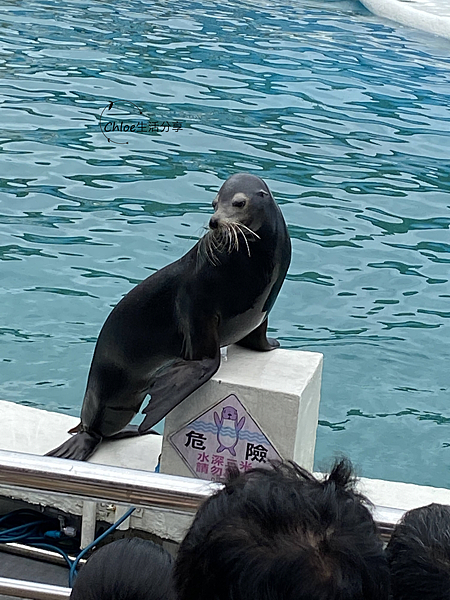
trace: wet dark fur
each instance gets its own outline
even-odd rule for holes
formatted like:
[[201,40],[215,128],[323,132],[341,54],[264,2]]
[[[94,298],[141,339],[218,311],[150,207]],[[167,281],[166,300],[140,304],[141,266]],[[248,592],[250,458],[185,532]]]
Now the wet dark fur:
[[[291,247],[286,225],[281,212],[263,181],[253,175],[239,174],[231,177],[222,187],[215,201],[216,211],[210,222],[212,229],[183,257],[152,275],[129,292],[110,313],[99,335],[90,370],[81,413],[81,424],[74,430],[77,434],[48,455],[85,461],[94,451],[102,439],[126,434],[121,432],[140,409],[145,398],[149,393],[152,399],[144,410],[146,417],[135,433],[146,433],[173,408],[210,378],[218,369],[220,362],[220,347],[235,343],[257,350],[266,351],[279,346],[278,342],[266,338],[267,318],[284,280],[290,261]],[[247,220],[255,215],[260,226],[254,231],[239,220],[239,211],[230,203],[241,192],[251,199],[246,208]]]

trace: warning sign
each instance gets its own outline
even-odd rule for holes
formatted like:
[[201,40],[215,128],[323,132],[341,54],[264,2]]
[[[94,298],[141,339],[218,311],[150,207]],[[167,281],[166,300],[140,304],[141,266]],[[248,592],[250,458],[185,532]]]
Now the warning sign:
[[233,465],[243,472],[255,467],[269,466],[271,460],[281,460],[280,456],[260,428],[241,403],[236,395],[231,394],[170,436],[170,442],[178,452],[196,477],[214,481],[220,481],[226,473],[227,467]]

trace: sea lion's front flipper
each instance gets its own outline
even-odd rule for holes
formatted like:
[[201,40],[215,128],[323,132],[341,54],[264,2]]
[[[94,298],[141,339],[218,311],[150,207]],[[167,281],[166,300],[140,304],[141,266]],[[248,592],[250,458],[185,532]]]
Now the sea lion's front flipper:
[[71,438],[58,447],[47,453],[46,456],[50,456],[75,460],[83,461],[88,459],[93,453],[102,440],[102,437],[92,432],[82,431],[72,436]]
[[267,317],[260,325],[246,336],[236,343],[239,345],[253,350],[262,351],[270,351],[280,346],[280,343],[275,339],[271,338],[267,338]]
[[200,360],[190,360],[178,359],[159,373],[153,380],[148,391],[151,396],[150,402],[143,411],[146,415],[144,420],[139,427],[140,434],[145,433],[163,418],[176,406],[180,403],[190,394],[197,389],[212,377],[219,367],[220,363],[220,353],[218,348],[214,358],[207,357]]

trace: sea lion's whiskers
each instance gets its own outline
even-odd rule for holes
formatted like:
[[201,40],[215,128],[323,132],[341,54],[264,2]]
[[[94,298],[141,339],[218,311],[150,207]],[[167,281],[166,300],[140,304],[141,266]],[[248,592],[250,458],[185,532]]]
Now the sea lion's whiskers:
[[213,265],[213,261],[210,255],[211,251],[210,246],[210,242],[209,238],[205,238],[204,243],[202,247],[202,258],[205,259]]
[[255,232],[245,225],[241,223],[239,223],[239,226],[244,228],[258,239],[261,239],[259,235]]
[[228,223],[226,227],[227,237],[228,237],[227,254],[231,254],[235,248],[235,244],[234,233],[232,223]]
[[224,237],[223,251],[227,253],[228,254],[230,254],[232,250],[232,239],[230,231],[228,226],[223,227],[223,239]]
[[221,253],[225,251],[227,247],[228,243],[228,237],[227,232],[224,228],[220,228],[216,234],[214,235],[214,239],[216,243],[215,246],[217,250],[217,252]]
[[205,241],[205,237],[207,236],[202,236],[199,241],[197,251],[197,265],[201,260],[205,258],[205,249],[204,247],[206,242]]
[[230,226],[232,230],[234,237],[234,249],[237,251],[239,251],[239,240],[238,236],[237,231],[236,232],[237,227],[236,223],[230,223]]
[[251,257],[251,254],[249,245],[245,232],[240,227],[244,225],[241,223],[236,223],[236,226],[239,231],[242,235],[247,248],[247,252],[249,257]]
[[[214,233],[214,237],[216,244],[217,253],[221,254],[225,252],[229,254],[231,252],[230,247],[231,243],[230,239],[230,235],[227,224],[226,224],[219,227]],[[220,265],[220,259],[219,262]]]
[[212,246],[211,239],[208,239],[206,247],[206,256],[208,261],[214,266],[216,265],[216,261],[214,251]]
[[199,247],[198,257],[204,259],[210,260],[209,255],[209,251],[211,232],[209,228],[208,227],[204,227],[202,228],[206,230],[206,232],[202,237],[200,240]]
[[222,226],[222,233],[224,241],[222,248],[223,251],[229,254],[231,253],[231,238],[228,226],[227,224],[226,224]]
[[214,266],[220,265],[220,260],[218,254],[222,253],[224,245],[223,234],[221,230],[218,236],[216,232],[212,232],[211,239],[211,254],[213,261]]
[[210,232],[209,236],[210,238],[210,244],[213,249],[218,250],[220,246],[221,242],[220,236],[218,239],[216,232]]
[[203,238],[199,248],[199,256],[214,266],[220,265],[221,261],[219,255],[223,253],[231,254],[235,251],[239,251],[240,247],[239,234],[242,235],[247,251],[248,256],[251,257],[251,252],[248,238],[249,234],[260,240],[260,236],[247,226],[236,221],[222,223],[219,228],[212,230],[210,228]]
[[202,257],[206,259],[211,265],[216,266],[221,263],[216,256],[217,248],[217,244],[213,233],[209,230],[207,234],[203,237],[202,242],[200,245],[200,250]]

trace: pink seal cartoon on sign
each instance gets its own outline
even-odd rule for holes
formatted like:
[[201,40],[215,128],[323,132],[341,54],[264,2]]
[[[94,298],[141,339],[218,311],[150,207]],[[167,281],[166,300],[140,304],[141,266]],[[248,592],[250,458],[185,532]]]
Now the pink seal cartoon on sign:
[[243,417],[238,421],[238,414],[236,409],[232,406],[227,406],[222,409],[222,414],[220,419],[216,411],[214,414],[214,420],[217,427],[217,438],[219,445],[216,451],[221,452],[228,450],[232,456],[236,456],[235,447],[239,440],[239,433],[245,422],[245,417]]

